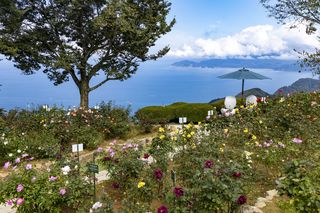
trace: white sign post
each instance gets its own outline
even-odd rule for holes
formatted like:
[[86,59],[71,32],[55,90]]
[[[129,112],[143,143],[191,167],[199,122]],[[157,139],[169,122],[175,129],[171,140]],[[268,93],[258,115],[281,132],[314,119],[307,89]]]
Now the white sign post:
[[83,151],[83,144],[73,144],[72,147],[72,152],[79,152]]
[[83,151],[83,144],[73,144],[72,147],[72,151],[73,153],[77,152],[78,158],[78,171],[80,174],[80,152]]
[[179,124],[183,124],[182,125],[186,123],[187,123],[187,117],[179,117]]
[[213,110],[209,110],[208,113],[209,118],[211,116],[213,116],[213,112],[215,112]]

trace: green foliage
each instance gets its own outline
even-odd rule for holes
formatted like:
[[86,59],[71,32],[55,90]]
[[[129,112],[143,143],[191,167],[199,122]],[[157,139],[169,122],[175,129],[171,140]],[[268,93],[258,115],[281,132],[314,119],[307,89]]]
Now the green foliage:
[[[104,158],[101,160],[105,163],[110,176],[116,185],[121,188],[124,189],[128,188],[129,185],[133,184],[132,180],[136,179],[139,177],[143,167],[143,162],[139,160],[139,158],[141,154],[139,151],[135,151],[134,148],[138,145],[134,144],[129,144],[122,149],[126,151],[123,153],[119,150],[108,150],[111,152],[116,152],[115,156],[114,157],[112,153],[109,160]],[[107,155],[102,157],[108,157],[110,153]]]
[[[271,16],[275,18],[282,23],[287,23],[294,27],[298,25],[304,24],[306,28],[306,34],[314,34],[318,29],[320,22],[320,2],[317,0],[282,0],[275,0],[277,1],[269,0],[260,0],[263,5],[269,10]],[[302,59],[301,64],[302,67],[311,68],[315,74],[320,74],[320,68],[319,64],[320,56],[320,51],[317,47],[314,51],[310,52],[302,51],[300,55]]]
[[109,138],[122,137],[126,135],[130,130],[131,129],[130,124],[131,121],[130,116],[130,107],[126,108],[114,105],[112,102],[104,103],[104,102],[99,105],[99,109],[98,112],[102,118],[103,119],[98,119],[93,122],[93,127],[97,129],[98,131],[103,132],[104,132],[105,138]]
[[[0,182],[0,204],[9,203],[20,212],[61,212],[67,208],[76,209],[82,206],[88,205],[88,198],[90,194],[91,184],[83,180],[84,176],[78,174],[77,170],[73,169],[76,164],[70,163],[65,164],[62,162],[53,162],[49,167],[42,170],[34,167],[27,169],[26,164],[32,165],[31,162],[21,162],[17,164],[18,168],[11,173],[5,180]],[[68,174],[64,174],[61,170],[62,166],[70,166],[71,170]]]
[[320,208],[320,166],[318,162],[315,164],[305,160],[299,161],[295,160],[288,164],[284,172],[285,176],[278,181],[278,188],[281,194],[287,195],[291,199],[290,204],[295,208],[297,212],[318,212]]
[[[187,117],[188,121],[193,123],[205,121],[207,114],[209,110],[214,110],[219,112],[224,106],[224,100],[219,100],[210,104],[200,103],[189,103],[179,102],[166,106],[151,106],[145,107],[137,111],[135,115],[141,125],[145,128],[146,132],[151,132],[152,125],[159,124],[166,124],[170,122],[174,122],[177,123],[179,117]],[[241,99],[237,98],[237,104],[241,106]]]
[[166,106],[153,106],[145,107],[136,112],[136,116],[142,126],[148,126],[156,124],[166,124],[170,122],[178,122],[178,117],[187,117],[188,122],[200,122],[205,120],[207,115],[208,111],[213,109],[215,105],[216,106],[220,106],[220,103],[214,104],[212,105],[208,104],[186,103],[180,102],[176,103]]
[[319,1],[315,0],[304,1],[296,0],[278,0],[274,1],[268,0],[260,0],[263,5],[269,10],[272,16],[283,23],[294,20],[301,22],[305,21],[319,23],[320,13],[319,11],[320,5]]
[[53,157],[59,152],[60,148],[59,140],[51,134],[47,132],[32,132],[16,134],[15,132],[3,133],[0,139],[0,154],[1,152],[0,162],[2,163],[6,161],[13,161],[18,158],[23,154],[27,154],[31,155],[35,158],[40,159],[46,158]]
[[213,109],[213,106],[209,104],[205,104],[189,103],[191,104],[187,104],[176,106],[168,106],[173,110],[174,116],[174,117],[172,120],[178,121],[178,118],[181,117],[187,117],[189,123],[190,122],[201,122],[205,120],[207,115],[208,115],[208,111]]
[[81,109],[71,109],[67,111],[63,109],[55,108],[50,109],[43,107],[38,108],[30,111],[26,110],[11,110],[0,119],[0,133],[2,137],[0,139],[0,164],[8,160],[12,160],[24,153],[29,154],[38,159],[53,157],[59,153],[60,148],[70,150],[71,144],[79,143],[83,143],[86,149],[94,149],[106,139],[124,137],[131,130],[130,109],[116,106],[111,103],[103,103],[96,109],[83,110]]
[[151,106],[143,108],[136,112],[136,116],[142,124],[165,124],[169,122],[174,116],[173,112],[172,111],[169,107],[165,106]]
[[[158,136],[154,138],[149,146],[141,147],[134,144],[123,144],[125,145],[114,144],[104,153],[100,153],[101,157],[101,162],[105,164],[111,178],[110,182],[119,184],[120,188],[113,189],[116,192],[120,191],[122,203],[121,211],[126,212],[133,208],[137,211],[154,211],[151,204],[156,200],[165,201],[168,205],[170,212],[203,212],[220,210],[229,211],[234,211],[238,210],[241,204],[238,203],[238,198],[246,193],[245,186],[250,182],[246,182],[247,178],[251,176],[245,155],[241,152],[230,150],[221,157],[220,142],[211,142],[211,136],[197,135],[195,126],[188,124],[183,130],[172,132],[169,129],[159,128]],[[174,192],[175,188],[182,190],[182,194],[178,195]]]

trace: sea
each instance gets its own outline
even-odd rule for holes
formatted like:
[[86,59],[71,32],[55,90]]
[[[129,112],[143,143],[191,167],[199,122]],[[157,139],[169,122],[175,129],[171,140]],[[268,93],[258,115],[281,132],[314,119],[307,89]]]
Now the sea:
[[[115,81],[109,82],[91,93],[90,96],[90,106],[94,106],[102,102],[107,102],[111,101],[116,105],[126,107],[130,106],[132,113],[145,106],[164,106],[176,102],[206,103],[214,99],[237,94],[241,91],[241,80],[226,80],[218,79],[217,76],[238,70],[234,68],[208,68],[178,67],[172,66],[173,60],[160,60],[141,64],[136,74],[129,79],[124,81]],[[15,108],[25,108],[30,109],[44,104],[66,108],[79,106],[79,93],[77,88],[72,81],[56,86],[49,80],[46,75],[40,72],[33,75],[24,75],[8,61],[2,60],[0,63],[0,71],[1,75],[0,82],[0,107],[7,110]],[[259,88],[271,94],[281,87],[289,85],[301,78],[313,78],[312,72],[283,71],[279,71],[268,69],[250,69],[253,71],[272,78],[271,80],[249,80],[245,81],[245,89],[255,88]],[[98,76],[92,84],[96,83],[103,78]]]

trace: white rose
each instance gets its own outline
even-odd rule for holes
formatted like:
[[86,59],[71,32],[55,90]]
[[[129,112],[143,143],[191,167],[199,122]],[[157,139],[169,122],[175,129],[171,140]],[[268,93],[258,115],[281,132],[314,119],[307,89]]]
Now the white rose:
[[71,170],[70,166],[66,165],[68,166],[66,166],[62,168],[61,169],[64,175],[68,175],[68,174]]
[[97,201],[94,205],[93,203],[92,209],[97,209],[102,207],[102,203],[98,202]]

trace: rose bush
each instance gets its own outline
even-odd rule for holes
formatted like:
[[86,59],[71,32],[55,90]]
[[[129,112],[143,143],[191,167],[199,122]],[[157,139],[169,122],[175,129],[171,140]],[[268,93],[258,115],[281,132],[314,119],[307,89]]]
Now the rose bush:
[[130,109],[116,106],[111,103],[103,103],[93,109],[86,110],[78,109],[72,109],[66,110],[54,107],[52,108],[45,106],[30,110],[11,110],[7,113],[3,115],[0,121],[0,163],[13,158],[21,152],[29,153],[36,158],[47,158],[58,153],[61,147],[70,150],[70,144],[83,143],[86,149],[94,149],[106,139],[117,137],[123,137],[131,130]]
[[74,163],[68,160],[67,161],[51,162],[48,168],[38,168],[31,160],[30,156],[25,154],[13,162],[7,162],[5,169],[11,172],[4,180],[0,182],[0,203],[16,208],[20,212],[61,212],[65,209],[78,209],[90,205],[87,198],[91,196],[91,181],[85,181],[85,176],[79,175]]

